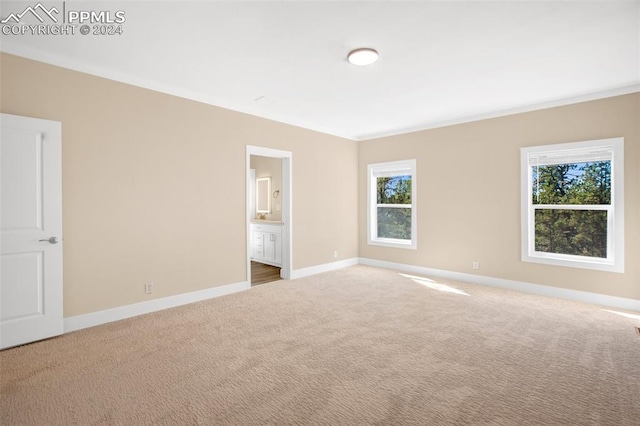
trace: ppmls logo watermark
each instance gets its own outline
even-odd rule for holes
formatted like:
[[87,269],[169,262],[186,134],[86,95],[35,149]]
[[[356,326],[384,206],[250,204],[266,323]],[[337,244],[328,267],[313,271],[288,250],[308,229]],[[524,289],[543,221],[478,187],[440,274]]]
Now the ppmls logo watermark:
[[2,35],[10,36],[31,35],[123,35],[123,25],[126,20],[126,13],[122,10],[113,11],[107,10],[81,10],[67,8],[67,2],[65,1],[48,7],[39,2],[34,5],[29,5],[24,9],[11,13],[7,16],[0,19]]

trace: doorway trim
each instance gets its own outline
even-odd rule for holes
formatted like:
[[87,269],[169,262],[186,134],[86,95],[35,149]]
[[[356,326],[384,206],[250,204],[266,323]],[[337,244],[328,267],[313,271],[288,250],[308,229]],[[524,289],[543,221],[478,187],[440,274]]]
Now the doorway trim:
[[246,195],[246,252],[247,268],[246,277],[248,283],[251,284],[251,249],[250,238],[251,208],[250,192],[251,171],[250,160],[252,155],[282,159],[282,219],[283,223],[282,232],[282,258],[281,277],[284,279],[291,279],[292,275],[292,255],[293,251],[292,230],[292,152],[250,145],[246,145],[246,167],[245,171],[246,181],[246,187],[245,191]]

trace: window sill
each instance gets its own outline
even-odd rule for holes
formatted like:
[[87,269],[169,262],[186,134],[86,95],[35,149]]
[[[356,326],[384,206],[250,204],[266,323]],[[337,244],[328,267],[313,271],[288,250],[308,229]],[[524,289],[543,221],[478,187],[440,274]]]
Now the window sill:
[[398,248],[417,250],[417,244],[415,241],[411,241],[394,239],[385,239],[379,238],[381,239],[368,240],[368,245],[373,245],[378,246]]
[[600,271],[607,272],[624,273],[624,266],[623,262],[618,262],[618,263],[588,258],[581,259],[579,256],[570,256],[562,257],[550,256],[544,253],[529,255],[523,255],[521,260],[524,262],[536,263],[559,266]]

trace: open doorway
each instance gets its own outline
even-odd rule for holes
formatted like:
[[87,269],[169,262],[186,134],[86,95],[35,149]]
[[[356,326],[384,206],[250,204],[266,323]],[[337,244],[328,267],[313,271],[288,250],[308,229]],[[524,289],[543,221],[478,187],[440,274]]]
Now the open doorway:
[[251,275],[251,286],[281,280],[282,254],[282,196],[282,158],[250,155],[250,174],[251,178],[250,185],[251,190],[249,196],[250,215]]
[[290,279],[292,264],[291,211],[291,179],[292,157],[291,152],[247,145],[246,171],[247,181],[246,189],[247,201],[246,206],[247,252],[247,281],[253,286],[281,279]]

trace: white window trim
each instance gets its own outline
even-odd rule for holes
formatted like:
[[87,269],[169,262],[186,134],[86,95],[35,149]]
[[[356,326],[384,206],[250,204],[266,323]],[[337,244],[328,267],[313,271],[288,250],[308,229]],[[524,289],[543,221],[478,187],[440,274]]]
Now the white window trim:
[[[412,249],[417,249],[417,176],[416,159],[370,164],[367,169],[367,184],[368,188],[367,207],[367,228],[368,244],[372,245],[399,248]],[[389,176],[396,176],[393,171],[398,169],[403,170],[401,174],[411,174],[412,178],[411,207],[411,240],[406,240],[377,237],[377,207],[376,180],[374,177],[374,172],[378,173],[382,172],[389,171]],[[384,207],[410,208],[406,205],[395,205],[385,204]]]
[[[521,148],[521,261],[621,273],[624,273],[624,138],[612,138],[608,139]],[[574,210],[582,209],[587,210],[608,210],[608,224],[607,259],[573,255],[539,252],[535,252],[534,223],[534,213],[536,209],[560,209],[568,206],[558,205],[532,205],[532,180],[529,159],[529,155],[537,153],[549,153],[566,150],[568,151],[596,147],[612,147],[612,184],[611,205],[571,205],[570,208]]]

